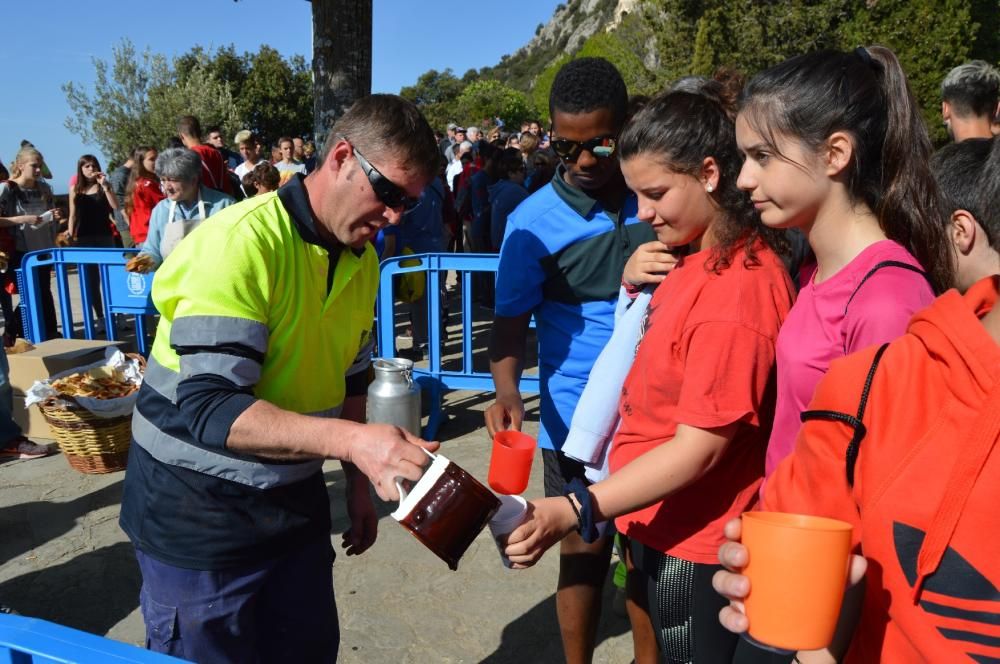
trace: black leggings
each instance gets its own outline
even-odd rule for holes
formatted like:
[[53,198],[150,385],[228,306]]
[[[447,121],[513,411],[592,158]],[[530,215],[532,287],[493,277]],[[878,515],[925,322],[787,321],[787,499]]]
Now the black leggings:
[[630,543],[634,566],[646,584],[650,616],[660,652],[664,662],[671,664],[712,664],[736,661],[741,663],[790,662],[792,656],[777,656],[756,648],[724,628],[719,621],[719,612],[729,602],[712,589],[712,577],[722,566],[695,563],[677,558],[652,549],[632,539]]

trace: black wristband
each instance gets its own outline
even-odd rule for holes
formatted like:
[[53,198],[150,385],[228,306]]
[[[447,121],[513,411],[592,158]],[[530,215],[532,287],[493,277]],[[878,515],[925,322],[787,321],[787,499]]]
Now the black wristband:
[[576,517],[577,521],[577,525],[576,530],[578,533],[582,531],[582,519],[580,511],[577,507],[572,498],[570,494],[563,495],[570,504],[573,511]]
[[571,494],[576,498],[580,506],[579,519],[579,529],[582,539],[587,543],[594,543],[600,539],[601,534],[594,520],[592,498],[588,488],[580,478],[575,478],[566,485],[567,494]]

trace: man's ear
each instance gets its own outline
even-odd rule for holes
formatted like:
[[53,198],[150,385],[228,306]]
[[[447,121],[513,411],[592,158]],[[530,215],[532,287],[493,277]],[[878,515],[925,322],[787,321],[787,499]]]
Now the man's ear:
[[841,131],[836,131],[827,138],[825,146],[825,152],[826,174],[831,177],[841,174],[849,165],[853,159],[855,147],[852,138],[848,133]]
[[973,215],[969,212],[962,209],[954,211],[951,216],[949,227],[949,234],[953,244],[958,252],[962,255],[968,255],[972,250],[977,240],[977,223]]
[[951,108],[950,103],[946,101],[942,101],[941,108],[942,120],[946,123],[950,121],[951,117]]
[[325,159],[323,167],[331,169],[335,173],[339,173],[343,168],[345,163],[353,154],[353,149],[350,143],[346,139],[342,139],[333,146]]

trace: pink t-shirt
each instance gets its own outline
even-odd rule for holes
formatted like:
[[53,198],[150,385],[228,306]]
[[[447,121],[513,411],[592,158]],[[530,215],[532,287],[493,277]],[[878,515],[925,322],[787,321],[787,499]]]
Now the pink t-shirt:
[[916,259],[902,246],[890,240],[882,240],[868,247],[839,271],[820,284],[814,282],[815,272],[801,291],[779,333],[777,343],[777,401],[774,423],[766,454],[765,478],[770,476],[780,462],[791,453],[801,424],[800,415],[807,408],[816,387],[834,360],[871,345],[888,342],[903,334],[912,315],[930,304],[934,299],[932,288],[924,276],[909,269],[892,266],[882,267],[859,286],[869,272],[878,264],[885,261],[896,261],[921,269]]

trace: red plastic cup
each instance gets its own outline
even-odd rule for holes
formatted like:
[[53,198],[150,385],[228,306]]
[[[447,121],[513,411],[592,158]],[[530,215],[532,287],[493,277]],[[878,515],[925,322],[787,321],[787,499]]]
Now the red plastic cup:
[[499,494],[512,495],[520,494],[527,488],[534,454],[537,443],[533,437],[518,431],[506,430],[495,433],[488,476],[488,485]]

